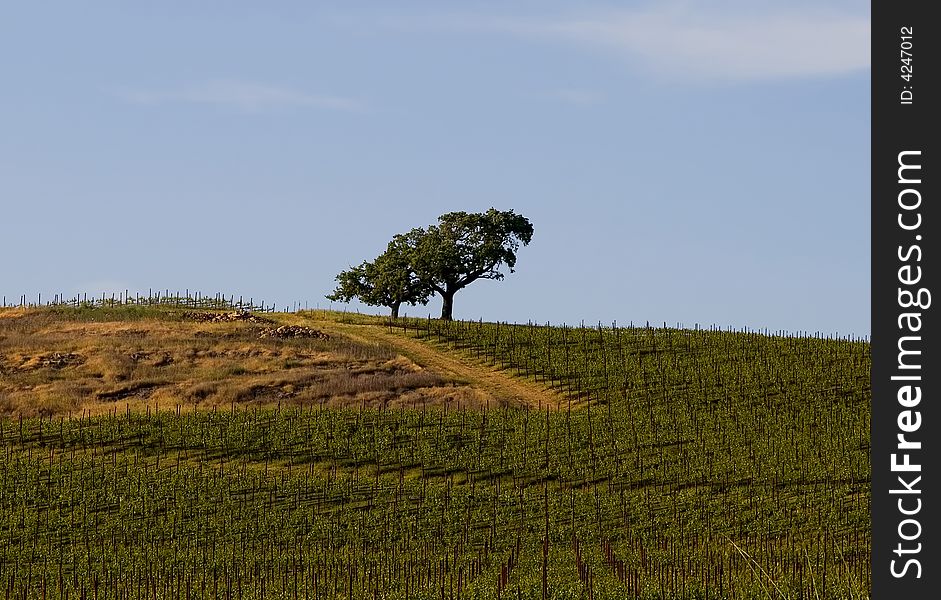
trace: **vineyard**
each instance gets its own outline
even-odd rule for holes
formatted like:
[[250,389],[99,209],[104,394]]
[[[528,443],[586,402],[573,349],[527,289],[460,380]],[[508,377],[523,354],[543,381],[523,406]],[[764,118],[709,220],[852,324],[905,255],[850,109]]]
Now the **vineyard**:
[[[246,298],[220,292],[207,296],[197,292],[191,294],[189,290],[184,291],[156,290],[151,289],[146,296],[142,294],[132,294],[128,291],[90,296],[86,293],[67,297],[62,292],[44,300],[40,293],[35,300],[24,294],[12,301],[5,296],[0,297],[0,306],[14,308],[62,307],[85,308],[109,308],[135,306],[205,309],[232,309],[259,312],[273,312],[276,306],[267,304],[262,300],[257,301],[253,298]],[[299,308],[296,302],[294,308]]]
[[[393,322],[365,316],[302,311],[291,318],[339,337],[347,332],[420,342],[480,368],[496,368],[545,387],[545,402],[497,408],[455,404],[395,406],[386,403],[339,406],[321,401],[131,409],[117,402],[100,415],[58,414],[0,419],[0,582],[5,598],[142,599],[237,598],[461,598],[602,599],[867,598],[870,590],[869,342],[857,340],[717,330],[617,326],[567,327],[408,319]],[[327,341],[293,340],[263,342],[301,348]],[[231,336],[250,324],[223,324]]]

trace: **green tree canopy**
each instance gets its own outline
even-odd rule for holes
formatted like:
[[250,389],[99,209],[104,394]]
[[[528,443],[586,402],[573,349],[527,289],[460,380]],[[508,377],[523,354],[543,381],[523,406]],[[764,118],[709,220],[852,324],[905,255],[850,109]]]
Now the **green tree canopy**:
[[452,319],[454,294],[478,279],[503,280],[501,268],[506,267],[513,273],[517,258],[516,254],[520,245],[528,245],[533,235],[533,226],[527,218],[512,211],[499,211],[492,208],[484,213],[452,212],[440,216],[437,224],[424,229],[416,228],[405,234],[395,235],[384,253],[371,262],[364,262],[337,275],[337,286],[333,293],[326,296],[330,300],[348,302],[356,297],[367,305],[391,307],[393,317],[397,317],[401,304],[426,304],[433,293],[437,292],[442,298],[441,319]]
[[505,276],[500,267],[506,266],[510,272],[514,271],[520,244],[528,246],[533,234],[533,226],[526,217],[516,214],[513,210],[501,211],[492,208],[484,213],[452,212],[440,216],[437,225],[430,226],[420,234],[412,232],[410,240],[412,247],[410,255],[412,268],[416,277],[442,297],[441,319],[451,320],[453,312],[453,296],[460,290],[479,279],[501,280]]
[[404,303],[412,305],[427,303],[434,290],[425,282],[417,278],[410,261],[412,251],[417,237],[424,232],[420,229],[404,234],[396,235],[389,244],[386,251],[372,262],[365,261],[359,265],[339,273],[336,278],[337,286],[333,293],[326,296],[329,300],[347,302],[356,298],[368,305],[389,307],[393,318],[398,318],[400,306]]

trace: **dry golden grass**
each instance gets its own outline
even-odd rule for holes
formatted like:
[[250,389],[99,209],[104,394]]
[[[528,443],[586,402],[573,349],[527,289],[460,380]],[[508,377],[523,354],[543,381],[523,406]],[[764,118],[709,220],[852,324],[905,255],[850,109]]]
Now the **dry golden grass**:
[[[259,339],[263,325],[247,322],[200,323],[184,319],[179,311],[161,310],[133,311],[78,309],[4,309],[0,311],[0,414],[31,416],[87,411],[93,414],[117,410],[181,406],[183,410],[201,406],[297,404],[392,406],[451,404],[473,407],[489,403],[490,395],[447,376],[424,368],[400,354],[388,343],[357,339],[331,330],[331,338]],[[273,317],[288,322],[288,316]]]

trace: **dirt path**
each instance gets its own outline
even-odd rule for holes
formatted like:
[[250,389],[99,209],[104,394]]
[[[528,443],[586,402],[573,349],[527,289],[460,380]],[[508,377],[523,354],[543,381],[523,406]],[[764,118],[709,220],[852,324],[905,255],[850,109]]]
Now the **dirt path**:
[[390,333],[384,326],[347,324],[310,320],[315,326],[328,332],[332,331],[365,342],[380,342],[388,344],[422,367],[449,378],[461,381],[492,396],[498,404],[521,406],[526,405],[536,409],[548,407],[553,410],[568,406],[568,399],[546,385],[513,375],[509,372],[478,360],[467,351],[459,350],[441,350],[431,344],[397,333]]

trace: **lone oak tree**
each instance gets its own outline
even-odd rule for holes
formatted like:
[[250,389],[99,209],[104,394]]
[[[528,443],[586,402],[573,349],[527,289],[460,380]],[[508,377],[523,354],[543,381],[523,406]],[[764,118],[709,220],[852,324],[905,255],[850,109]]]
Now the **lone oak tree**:
[[338,284],[333,293],[326,296],[329,300],[347,302],[356,297],[367,305],[390,307],[392,318],[398,318],[401,304],[406,303],[413,305],[427,303],[434,290],[426,283],[418,279],[410,263],[410,255],[418,236],[424,233],[422,229],[416,229],[406,234],[396,235],[389,244],[386,251],[372,262],[364,262],[338,274],[336,278]]
[[425,230],[412,230],[411,237],[410,265],[417,279],[442,296],[441,319],[452,320],[454,294],[478,279],[502,280],[505,275],[499,270],[504,264],[513,273],[517,258],[516,253],[520,245],[528,245],[533,235],[533,227],[528,219],[512,210],[502,212],[492,208],[485,213],[450,212],[439,217],[437,225],[430,226]]

